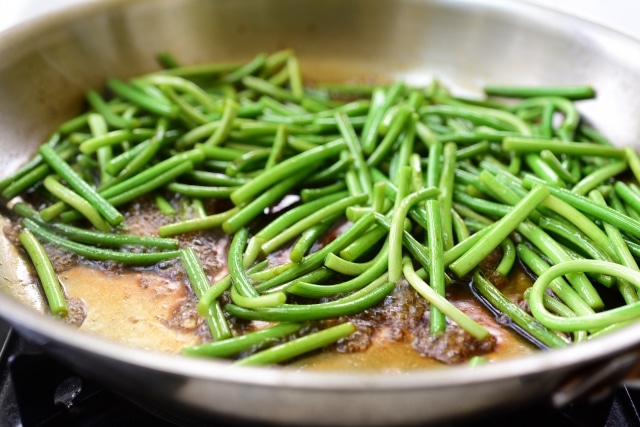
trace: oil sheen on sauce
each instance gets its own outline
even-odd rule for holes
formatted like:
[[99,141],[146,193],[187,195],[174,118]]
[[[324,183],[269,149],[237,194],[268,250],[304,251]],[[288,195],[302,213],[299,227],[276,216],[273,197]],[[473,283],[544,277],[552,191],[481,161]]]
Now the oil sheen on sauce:
[[[133,347],[178,355],[184,347],[200,344],[209,339],[206,322],[197,314],[195,297],[179,268],[170,273],[157,274],[153,269],[106,268],[92,263],[64,261],[69,255],[57,253],[68,267],[59,270],[59,277],[72,311],[71,322],[77,325],[79,330]],[[344,353],[333,350],[320,351],[293,361],[286,368],[301,370],[370,370],[387,372],[445,368],[445,364],[421,355],[412,347],[411,342],[392,340],[382,330],[373,334],[370,346],[364,351]],[[450,287],[447,297],[462,310],[479,323],[486,327],[496,339],[496,350],[482,356],[489,363],[503,359],[523,356],[537,350],[511,330],[500,324],[488,310],[476,301],[464,285],[457,284]],[[220,235],[186,236],[181,245],[188,244],[199,251],[212,280],[220,279],[226,272],[226,251],[229,241]],[[133,232],[149,235],[155,232],[161,221],[159,215],[137,205],[128,212],[129,226]],[[506,296],[516,300],[532,282],[520,269],[501,287]]]
[[[68,298],[82,302],[86,316],[78,329],[134,347],[155,351],[179,354],[183,347],[200,344],[206,340],[195,310],[195,302],[184,283],[155,275],[148,272],[124,271],[116,274],[85,266],[77,266],[63,273],[60,278]],[[341,353],[334,351],[321,351],[292,362],[286,369],[325,371],[336,370],[391,372],[447,368],[445,364],[421,355],[407,342],[396,342],[385,339],[384,334],[377,334],[370,347],[365,351],[352,353]],[[496,351],[483,356],[488,363],[523,356],[537,350],[511,330],[500,324],[488,310],[478,304],[468,292],[453,292],[452,299],[458,307],[488,329],[497,339]],[[515,292],[519,280],[512,280],[513,285],[505,292]]]
[[[327,352],[321,352],[292,363],[288,366],[295,369],[324,371],[339,370],[389,372],[401,372],[424,369],[442,369],[449,366],[436,360],[421,356],[409,343],[392,342],[382,339],[375,339],[371,347],[363,352],[338,354]],[[458,292],[453,292],[448,296],[456,306],[487,329],[496,337],[497,345],[494,351],[483,356],[485,363],[490,363],[502,360],[526,356],[538,350],[530,343],[505,326],[500,324],[491,312],[477,302],[470,293],[463,290]],[[519,269],[502,290],[506,295],[515,300],[518,292],[522,292],[522,288],[530,285],[530,279]]]
[[199,344],[202,340],[197,331],[198,322],[194,310],[187,309],[192,297],[182,283],[170,280],[145,272],[127,272],[119,274],[113,274],[89,267],[81,266],[67,271],[60,275],[60,280],[69,299],[80,301],[85,309],[85,317],[78,329],[135,347],[163,352],[179,353],[183,347]]

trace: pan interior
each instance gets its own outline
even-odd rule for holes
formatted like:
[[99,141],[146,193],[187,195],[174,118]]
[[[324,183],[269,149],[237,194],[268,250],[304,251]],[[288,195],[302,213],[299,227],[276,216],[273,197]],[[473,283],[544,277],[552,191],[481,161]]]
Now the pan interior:
[[[602,28],[568,17],[512,2],[325,0],[269,0],[217,1],[191,0],[117,1],[88,5],[27,24],[0,36],[0,177],[6,176],[29,158],[57,124],[81,111],[86,90],[101,87],[109,76],[125,78],[155,70],[154,54],[164,50],[172,52],[184,63],[247,60],[260,51],[270,52],[287,47],[294,48],[308,77],[322,81],[404,80],[411,85],[423,85],[435,78],[462,94],[479,95],[484,84],[591,84],[599,92],[596,99],[579,104],[584,117],[617,145],[637,146],[640,135],[640,60],[638,42]],[[36,300],[36,310],[43,310],[36,291],[25,279],[23,262],[4,240],[0,239],[0,305],[4,316],[24,330],[46,338],[52,321],[23,308],[24,301]],[[614,334],[605,349],[586,344],[587,351],[557,360],[585,360],[629,347],[637,342],[634,326],[627,334]],[[81,336],[53,326],[55,339],[82,347]],[[552,364],[550,357],[541,354],[537,367]],[[100,343],[114,357],[122,348]],[[185,362],[179,359],[172,369],[190,371]]]

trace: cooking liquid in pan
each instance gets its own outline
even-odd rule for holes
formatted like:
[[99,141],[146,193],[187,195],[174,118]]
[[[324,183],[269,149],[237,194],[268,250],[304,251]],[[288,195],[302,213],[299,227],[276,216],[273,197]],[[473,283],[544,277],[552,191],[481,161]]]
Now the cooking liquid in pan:
[[[174,353],[179,353],[182,347],[202,343],[207,337],[195,310],[196,302],[182,282],[168,280],[148,273],[130,272],[113,273],[90,267],[79,266],[64,272],[60,277],[69,298],[80,300],[87,314],[79,329],[107,338],[145,349]],[[388,370],[405,370],[444,367],[442,363],[430,358],[421,356],[412,346],[410,339],[397,342],[383,330],[375,334],[368,350],[350,353],[340,353],[336,351],[321,352],[294,362],[290,366],[299,369],[359,369],[383,371]],[[460,308],[488,329],[497,339],[497,349],[485,356],[487,360],[496,360],[524,355],[534,351],[533,347],[511,331],[498,324],[492,315],[475,301],[466,289],[451,293],[450,298]],[[516,288],[520,279],[515,279],[509,288]]]
[[[179,262],[168,262],[145,268],[129,268],[115,264],[91,262],[48,245],[47,249],[57,271],[69,303],[70,313],[66,321],[74,324],[82,331],[139,348],[155,351],[179,354],[184,347],[201,344],[211,339],[206,324],[196,311],[197,302]],[[373,313],[350,319],[358,325],[357,337],[344,340],[333,346],[290,362],[287,368],[302,370],[371,370],[386,372],[444,368],[446,363],[421,354],[413,345],[415,329],[411,330],[401,321],[388,321],[373,309]],[[493,315],[472,296],[465,282],[456,282],[449,286],[447,298],[476,321],[488,329],[495,340],[495,345],[489,352],[478,350],[476,354],[483,356],[487,362],[522,356],[538,350],[505,325],[500,325]],[[181,245],[188,245],[198,252],[205,268],[213,282],[227,274],[226,255],[230,239],[220,231],[180,236]],[[127,228],[139,235],[153,235],[165,219],[150,203],[134,203],[126,214]],[[401,283],[389,297],[413,311],[413,322],[429,318],[428,306],[409,285]],[[504,280],[501,290],[516,302],[532,281],[521,268],[515,268],[508,281]],[[236,322],[230,324],[237,333],[266,327],[266,322]],[[465,363],[473,354],[466,353],[467,342],[449,346],[462,351],[461,355],[449,356],[449,363]],[[424,323],[425,335],[429,333],[428,323]],[[41,305],[41,301],[34,301],[36,306]],[[285,250],[279,256],[287,255]]]

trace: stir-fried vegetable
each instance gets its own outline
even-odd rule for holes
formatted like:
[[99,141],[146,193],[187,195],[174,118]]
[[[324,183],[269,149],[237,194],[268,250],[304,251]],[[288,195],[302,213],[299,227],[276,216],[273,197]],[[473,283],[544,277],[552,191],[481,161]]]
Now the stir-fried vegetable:
[[[260,54],[245,64],[180,65],[168,52],[157,56],[163,70],[128,80],[109,79],[106,93],[87,92],[88,111],[62,124],[31,161],[0,183],[1,196],[21,219],[20,241],[32,259],[55,315],[66,315],[63,296],[40,240],[91,259],[145,265],[172,259],[181,260],[198,302],[198,311],[208,322],[213,342],[184,350],[185,355],[238,358],[241,365],[279,363],[352,335],[356,327],[347,321],[320,331],[305,329],[305,322],[355,315],[383,303],[399,281],[406,280],[430,305],[430,334],[443,334],[452,322],[479,341],[487,338],[489,331],[447,299],[448,288],[471,280],[480,298],[544,346],[559,347],[593,337],[640,317],[638,257],[640,253],[640,159],[633,149],[615,147],[581,119],[575,101],[596,96],[591,86],[541,87],[486,86],[487,99],[466,99],[453,95],[437,81],[425,87],[410,87],[401,82],[377,85],[305,83],[297,57],[286,49],[269,55]],[[213,284],[194,250],[169,237],[218,228],[231,236],[228,257],[229,275]],[[146,195],[152,196],[160,212],[173,219],[158,229],[158,238],[130,235],[119,207]],[[508,277],[518,262],[539,278],[524,297],[530,301],[531,311],[506,297],[493,277]],[[268,322],[270,327],[235,337],[227,322],[230,317]],[[294,197],[294,205],[265,223],[264,212]],[[27,204],[38,193],[48,202],[36,210]],[[212,212],[204,201],[220,200],[224,209]],[[289,260],[274,264],[272,254],[285,250]],[[221,305],[221,296],[228,293],[231,303]],[[486,260],[492,253],[500,258],[492,264]]]

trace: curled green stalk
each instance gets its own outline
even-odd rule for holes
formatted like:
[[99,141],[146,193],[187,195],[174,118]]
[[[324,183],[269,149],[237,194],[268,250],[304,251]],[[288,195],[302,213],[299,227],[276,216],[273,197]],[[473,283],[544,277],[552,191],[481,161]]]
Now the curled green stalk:
[[588,175],[578,182],[571,188],[571,192],[581,195],[584,195],[605,181],[627,170],[628,166],[626,162],[613,162],[608,165],[602,167]]
[[327,284],[328,283],[315,283],[305,280],[304,276],[297,280],[293,281],[286,289],[287,293],[307,298],[316,299],[334,297],[346,293],[358,291],[368,286],[378,286],[388,281],[388,276],[386,272],[386,253],[384,253],[385,258],[375,262],[369,270],[344,282]]
[[361,274],[372,266],[375,260],[371,260],[364,262],[359,262],[361,263],[346,260],[332,253],[327,255],[325,262],[325,266],[330,269],[342,274],[346,275],[353,276]]
[[635,287],[640,289],[640,273],[633,269],[612,262],[596,260],[574,260],[555,265],[539,276],[533,286],[529,295],[529,301],[532,313],[536,319],[546,326],[559,331],[571,332],[581,330],[595,330],[640,317],[640,302],[634,303],[588,315],[579,315],[567,318],[554,315],[547,310],[543,302],[544,291],[552,280],[563,275],[579,272],[584,273],[599,273],[612,276],[626,281]]
[[145,83],[149,83],[158,86],[168,86],[185,93],[189,95],[201,105],[207,112],[215,112],[216,108],[211,98],[201,87],[189,80],[179,76],[173,76],[158,74],[145,76],[142,80]]
[[231,299],[237,306],[249,309],[256,309],[266,307],[277,306],[286,303],[286,294],[280,291],[267,293],[263,295],[248,297],[241,294],[237,287],[231,286],[230,293]]
[[515,246],[510,238],[506,238],[500,245],[502,252],[502,258],[495,270],[496,272],[504,277],[508,276],[512,269],[516,260],[516,250]]
[[[400,279],[402,272],[402,243],[405,219],[408,212],[414,204],[418,203],[432,197],[436,196],[439,192],[438,188],[433,187],[427,188],[411,194],[402,199],[398,207],[393,213],[391,221],[391,228],[389,234],[389,280],[395,282]],[[441,227],[441,224],[435,224],[431,226]]]
[[245,265],[252,262],[245,254],[249,233],[248,229],[243,228],[234,234],[229,250],[228,262],[231,280],[233,285],[231,291],[231,298],[236,305],[246,308],[257,308],[281,305],[286,302],[286,295],[282,292],[277,292],[261,295],[256,291],[249,274],[245,269]]
[[311,271],[323,265],[324,260],[329,253],[337,253],[346,247],[371,226],[374,222],[373,214],[367,214],[354,223],[334,240],[317,251],[305,256],[300,262],[293,265],[286,265],[284,271],[280,271],[272,277],[256,286],[257,290],[261,292],[286,283]]
[[[225,292],[230,289],[232,283],[231,280],[231,276],[228,274],[221,279],[211,284],[211,285],[201,296],[198,301],[197,309],[199,314],[205,317],[209,311],[211,305],[216,304],[218,299]],[[263,260],[247,269],[247,273],[251,274],[263,270],[267,264],[267,260]]]
[[379,303],[394,289],[395,285],[388,281],[382,284],[373,283],[358,291],[352,296],[348,296],[334,301],[309,305],[283,304],[276,306],[253,309],[246,309],[233,304],[227,304],[225,308],[229,313],[242,319],[275,322],[300,322],[333,318],[358,313]]
[[459,326],[477,339],[481,340],[486,338],[490,332],[480,325],[461,311],[442,296],[440,295],[422,280],[416,273],[409,259],[405,258],[403,262],[403,271],[407,279],[417,292],[421,294],[426,299],[448,317],[452,319]]
[[[594,311],[580,296],[563,278],[556,278],[550,283],[550,287],[554,294],[573,311],[580,314],[592,314]],[[534,273],[538,276],[550,268],[550,264],[545,261],[536,251],[523,244],[517,244],[516,249],[523,264],[529,268]]]
[[303,232],[301,234],[291,249],[289,257],[292,262],[296,263],[300,263],[303,259],[311,250],[325,232],[336,223],[341,216],[341,214],[336,215],[325,219],[319,223],[309,228]]
[[[530,222],[526,221],[518,225],[518,231],[526,238],[555,264],[563,263],[572,260],[571,255],[557,242],[543,230]],[[604,307],[604,303],[602,299],[592,283],[583,273],[577,273],[566,276],[573,287],[587,304],[594,309],[600,309]]]

